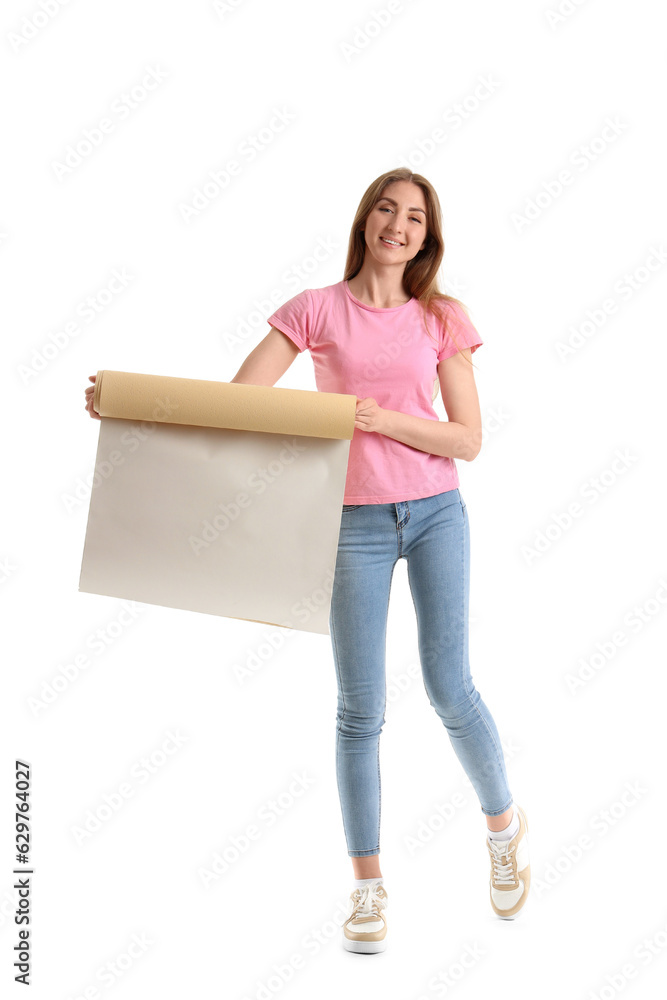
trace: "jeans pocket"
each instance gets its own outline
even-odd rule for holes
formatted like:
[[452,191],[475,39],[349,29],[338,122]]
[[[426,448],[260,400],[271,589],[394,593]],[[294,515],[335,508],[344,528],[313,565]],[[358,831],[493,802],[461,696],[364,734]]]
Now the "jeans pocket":
[[462,496],[461,495],[460,490],[458,490],[460,505],[461,503],[462,510],[466,511],[466,503]]
[[357,509],[362,506],[361,504],[357,504],[355,505],[343,505],[342,509],[343,511],[344,512],[353,510]]

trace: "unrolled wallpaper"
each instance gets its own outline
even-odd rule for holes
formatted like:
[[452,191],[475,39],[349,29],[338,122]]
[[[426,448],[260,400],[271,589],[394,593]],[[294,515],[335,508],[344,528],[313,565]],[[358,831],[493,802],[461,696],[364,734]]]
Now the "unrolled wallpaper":
[[91,495],[79,586],[80,591],[187,610],[329,634],[328,622],[349,452],[356,409],[356,396],[104,370],[97,373],[93,406],[101,416],[96,463],[96,484]]

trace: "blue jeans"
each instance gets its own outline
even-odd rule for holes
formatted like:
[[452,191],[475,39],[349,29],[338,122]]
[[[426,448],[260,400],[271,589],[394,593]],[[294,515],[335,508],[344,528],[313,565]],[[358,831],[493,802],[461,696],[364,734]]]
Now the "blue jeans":
[[419,653],[425,690],[479,799],[484,815],[503,814],[512,804],[500,739],[494,722],[471,677],[468,658],[469,579],[469,523],[465,504],[457,488],[426,498],[382,504],[348,505],[343,506],[330,612],[330,631],[338,684],[336,747],[336,771],[348,856],[379,854],[381,799],[379,737],[385,720],[386,698],[385,654],[387,617],[392,575],[398,558],[406,558],[409,583],[417,619]]

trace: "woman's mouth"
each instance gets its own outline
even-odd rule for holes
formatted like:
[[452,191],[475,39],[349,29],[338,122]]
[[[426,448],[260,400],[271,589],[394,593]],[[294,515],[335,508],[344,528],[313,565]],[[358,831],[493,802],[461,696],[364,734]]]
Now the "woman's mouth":
[[399,247],[403,245],[401,244],[396,241],[391,241],[383,237],[380,237],[381,241],[386,245],[392,247]]

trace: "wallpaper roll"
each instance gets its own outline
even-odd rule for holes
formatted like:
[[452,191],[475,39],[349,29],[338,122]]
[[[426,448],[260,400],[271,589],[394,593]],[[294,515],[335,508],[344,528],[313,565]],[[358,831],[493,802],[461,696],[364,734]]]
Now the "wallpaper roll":
[[102,416],[79,585],[79,591],[327,634],[350,442],[354,429],[357,396],[103,370],[97,373],[93,406]]
[[[159,420],[191,425],[329,438],[353,438],[356,401],[354,396],[305,390],[298,390],[103,370],[96,374],[93,408],[102,416],[148,421]],[[174,406],[172,422],[169,416],[169,406]]]

